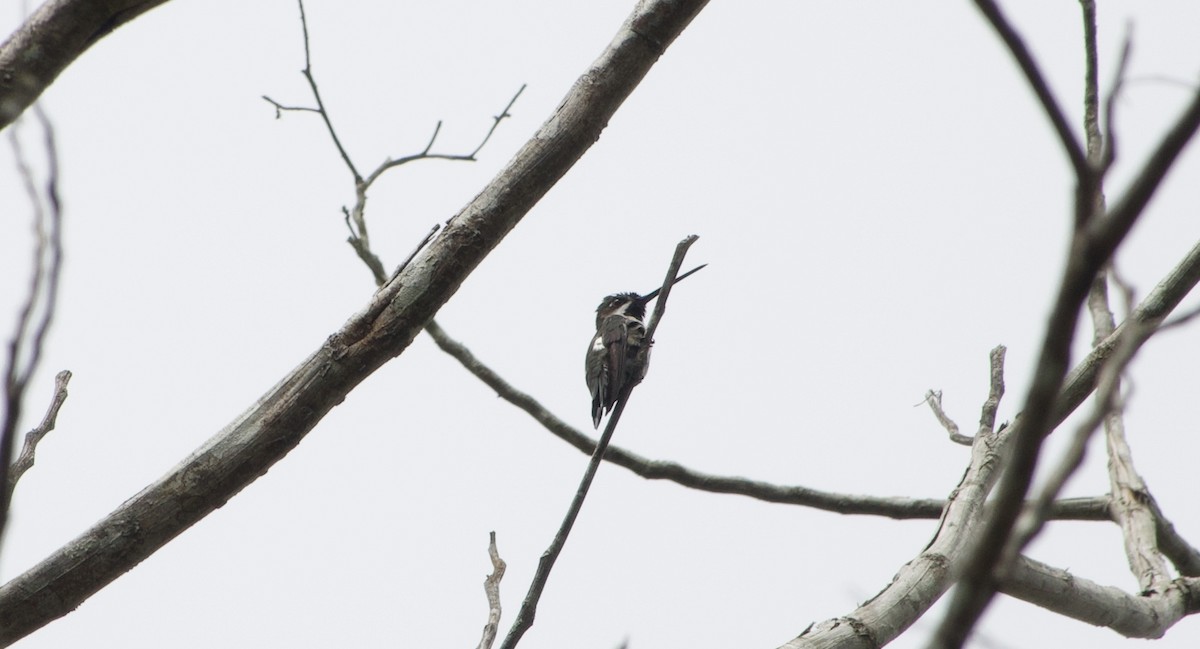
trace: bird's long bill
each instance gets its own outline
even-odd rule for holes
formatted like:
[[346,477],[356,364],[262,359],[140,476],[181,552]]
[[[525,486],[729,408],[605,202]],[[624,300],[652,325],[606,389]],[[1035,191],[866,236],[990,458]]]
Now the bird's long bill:
[[[701,265],[681,275],[677,276],[672,285],[673,286],[689,276],[702,269],[708,265],[706,264],[701,264]],[[661,289],[661,287],[642,296],[641,300],[644,302],[648,302],[657,296]]]

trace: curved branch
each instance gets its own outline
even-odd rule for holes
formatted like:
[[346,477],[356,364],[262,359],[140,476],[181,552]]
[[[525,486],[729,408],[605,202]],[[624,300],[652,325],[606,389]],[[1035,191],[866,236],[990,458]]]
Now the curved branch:
[[97,41],[118,27],[168,0],[49,0],[35,11],[0,47],[0,99],[0,129],[7,127],[36,100],[67,66]]
[[[845,515],[873,515],[902,520],[939,518],[947,502],[942,499],[858,495],[829,492],[798,485],[780,485],[742,477],[715,475],[694,470],[675,462],[649,459],[617,446],[609,446],[603,458],[646,479],[672,481],[682,486],[706,492],[744,496],[771,503],[805,506]],[[552,413],[530,395],[514,387],[481,361],[465,346],[453,338],[435,321],[430,321],[425,329],[439,347],[507,401],[527,413],[553,434],[585,454],[591,455],[596,447],[596,442]],[[1107,497],[1066,499],[1056,502],[1051,510],[1051,519],[1110,521],[1110,501]]]
[[704,0],[643,0],[598,59],[569,92],[551,117],[487,186],[459,213],[450,219],[440,235],[399,276],[376,293],[368,304],[320,347],[236,419],[159,480],[123,503],[111,514],[34,567],[0,588],[0,645],[8,645],[66,613],[233,497],[283,457],[365,378],[406,349],[416,335],[495,246],[598,139],[605,125],[669,45],[705,5]]

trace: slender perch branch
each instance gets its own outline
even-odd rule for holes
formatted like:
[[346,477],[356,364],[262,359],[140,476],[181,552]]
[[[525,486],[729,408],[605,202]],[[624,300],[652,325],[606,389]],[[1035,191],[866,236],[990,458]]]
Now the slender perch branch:
[[[529,590],[500,649],[514,649],[526,631],[533,625],[538,604],[556,560],[561,553],[581,509],[596,473],[636,382],[630,382],[623,386],[603,432],[597,443],[566,514],[550,545],[540,558]],[[678,245],[668,270],[666,280],[658,295],[655,309],[651,316],[646,335],[647,347],[652,341],[652,335],[665,311],[665,304],[687,251],[698,237],[691,235]]]

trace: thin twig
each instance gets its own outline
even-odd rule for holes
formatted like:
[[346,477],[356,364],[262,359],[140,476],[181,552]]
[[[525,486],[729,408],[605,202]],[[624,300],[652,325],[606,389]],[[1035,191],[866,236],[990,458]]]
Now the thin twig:
[[[995,422],[997,411],[1005,390],[1003,372],[1006,349],[1002,344],[991,350],[989,354],[989,393],[981,409],[980,423],[977,434],[992,434],[995,430]],[[958,425],[945,414],[942,404],[942,391],[928,390],[924,402],[929,405],[935,417],[947,432],[951,441],[958,444],[972,446],[975,438],[961,434]]]
[[388,170],[416,160],[435,159],[458,161],[475,161],[477,155],[491,138],[501,121],[511,116],[510,111],[526,86],[522,85],[499,114],[493,117],[493,123],[480,143],[468,154],[452,154],[430,153],[443,124],[439,119],[429,141],[421,152],[395,159],[389,157],[364,179],[341,142],[319,91],[312,68],[310,41],[303,0],[298,0],[302,28],[306,67],[301,71],[309,83],[317,108],[284,105],[265,95],[263,99],[272,104],[276,110],[276,119],[285,111],[313,112],[320,115],[335,146],[354,179],[355,193],[355,203],[351,209],[343,208],[345,222],[350,232],[347,242],[367,267],[378,287],[386,283],[388,277],[383,262],[371,247],[365,214],[368,190],[379,177]]
[[504,119],[512,116],[509,112],[526,87],[526,83],[522,85],[499,114],[493,117],[493,123],[479,144],[469,154],[456,154],[434,153],[430,152],[442,126],[442,121],[438,122],[431,138],[422,152],[395,159],[387,159],[367,177],[365,183],[368,187],[383,173],[391,169],[417,160],[428,159],[436,159],[458,161],[477,161],[476,157],[490,139],[497,128]]
[[485,578],[484,587],[489,606],[488,620],[485,625],[477,649],[491,649],[498,632],[498,627],[502,612],[499,588],[500,583],[506,571],[506,564],[500,556],[496,544],[496,534],[493,530],[489,535],[489,556],[494,570]]
[[1100,158],[1105,144],[1100,129],[1099,106],[1099,74],[1096,17],[1096,9],[1094,0],[1080,0],[1083,15],[1084,33],[1085,75],[1084,100],[1084,125],[1086,152],[1090,167]]
[[315,108],[300,106],[291,106],[282,104],[274,100],[266,95],[262,95],[262,98],[273,105],[276,110],[276,119],[282,119],[282,112],[288,111],[297,112],[308,112],[319,113],[320,111]]
[[58,414],[68,395],[67,386],[72,376],[70,371],[65,370],[58,373],[55,378],[55,389],[53,397],[41,422],[33,429],[26,434],[21,452],[10,468],[7,480],[5,499],[10,502],[16,486],[23,475],[34,465],[37,446],[45,436],[55,428]]
[[930,390],[926,392],[924,403],[928,404],[939,424],[947,431],[950,441],[962,445],[971,446],[973,442],[973,438],[961,434],[958,426],[945,412],[942,405],[942,392]]
[[[1105,129],[1103,141],[1103,153],[1100,157],[1099,165],[1101,172],[1105,174],[1109,171],[1117,156],[1117,139],[1115,125],[1116,101],[1124,87],[1126,74],[1131,55],[1132,45],[1132,35],[1127,29],[1115,74],[1105,102]],[[1084,0],[1088,3],[1094,4],[1093,0]]]
[[1160,74],[1144,74],[1131,77],[1126,81],[1131,84],[1160,84],[1169,85],[1185,89],[1193,92],[1200,90],[1200,86],[1196,82]]
[[[440,224],[434,224],[427,234],[393,272],[389,280],[394,280],[412,261],[423,248],[429,243],[440,228]],[[386,282],[378,282],[381,285]]]
[[698,239],[698,235],[690,235],[678,244],[671,263],[668,269],[666,278],[656,298],[656,304],[648,323],[646,331],[646,340],[652,343],[660,320],[665,312],[667,299],[676,281],[680,268],[688,250],[691,246]]
[[[528,592],[505,639],[501,645],[501,649],[514,649],[524,634],[533,624],[536,614],[536,610],[552,569],[563,548],[585,500],[593,480],[636,382],[630,381],[623,385],[605,428],[598,441],[565,516],[549,547],[542,553]],[[647,328],[646,341],[652,341],[651,335],[665,311],[665,303],[688,248],[698,237],[691,235],[678,245],[669,268],[666,280],[657,298],[657,304]]]
[[[341,142],[337,134],[319,91],[312,68],[310,49],[310,41],[306,17],[304,9],[303,0],[298,0],[303,36],[305,59],[305,66],[302,72],[309,84],[317,105],[316,111],[321,117],[326,126],[332,141],[353,177],[356,184],[360,184],[362,180],[361,176]],[[276,104],[277,115],[279,108]]]

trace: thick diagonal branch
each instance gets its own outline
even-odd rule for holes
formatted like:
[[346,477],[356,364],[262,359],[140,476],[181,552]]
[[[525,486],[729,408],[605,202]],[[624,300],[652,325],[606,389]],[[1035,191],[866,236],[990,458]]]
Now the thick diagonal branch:
[[642,1],[595,63],[583,74],[548,120],[491,182],[447,224],[441,233],[399,276],[385,284],[339,331],[226,427],[160,479],[123,503],[110,515],[34,567],[0,588],[0,644],[8,645],[66,613],[237,494],[284,456],[365,378],[406,349],[416,335],[498,243],[596,141],[612,116],[666,49],[706,4],[703,0],[687,1]]

